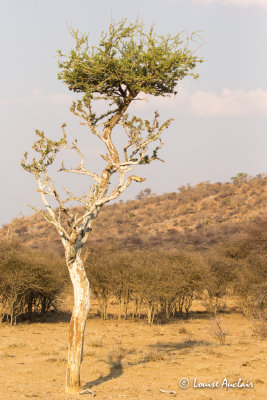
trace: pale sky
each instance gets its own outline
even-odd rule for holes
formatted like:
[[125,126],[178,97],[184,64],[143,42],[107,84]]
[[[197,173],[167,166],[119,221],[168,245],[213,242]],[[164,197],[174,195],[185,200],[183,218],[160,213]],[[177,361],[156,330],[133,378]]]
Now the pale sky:
[[[164,146],[160,154],[166,163],[155,162],[148,166],[138,168],[137,173],[148,180],[142,184],[133,184],[122,199],[132,199],[142,189],[148,187],[158,194],[174,191],[181,185],[188,183],[194,184],[201,181],[227,181],[239,172],[246,172],[253,175],[267,171],[267,137],[266,132],[267,110],[267,54],[266,49],[267,27],[267,0],[66,0],[0,0],[1,84],[0,100],[1,132],[0,164],[1,206],[0,224],[9,222],[15,217],[32,213],[24,204],[32,202],[32,197],[38,198],[38,194],[34,192],[35,184],[34,178],[20,167],[20,162],[24,152],[30,148],[33,142],[35,129],[43,130],[52,138],[59,138],[61,124],[66,121],[69,137],[78,137],[89,158],[89,164],[95,171],[100,167],[99,154],[101,147],[79,124],[69,111],[73,96],[57,78],[58,71],[56,49],[67,51],[74,45],[66,27],[66,23],[83,32],[90,32],[90,42],[96,45],[101,31],[108,27],[111,14],[116,21],[124,17],[133,22],[138,14],[148,28],[154,22],[157,33],[175,34],[183,30],[190,32],[199,31],[203,43],[196,53],[206,61],[197,69],[201,77],[196,81],[189,78],[184,80],[176,98],[156,99],[135,105],[135,114],[148,118],[153,118],[153,111],[157,108],[163,120],[173,116],[175,120],[164,136]],[[68,180],[69,184],[79,191],[81,183]],[[64,178],[56,181],[61,185]]]

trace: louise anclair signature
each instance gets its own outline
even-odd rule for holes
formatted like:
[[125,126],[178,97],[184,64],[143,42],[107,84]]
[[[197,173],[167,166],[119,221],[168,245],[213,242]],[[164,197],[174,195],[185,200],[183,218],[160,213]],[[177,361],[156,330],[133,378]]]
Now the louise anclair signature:
[[[253,388],[254,386],[253,382],[240,378],[237,380],[231,380],[225,377],[223,380],[213,380],[209,379],[204,381],[199,379],[200,378],[194,378],[192,381],[192,387],[196,389],[211,388],[223,388],[238,389]],[[180,388],[186,389],[186,388],[190,386],[190,382],[188,378],[184,378],[180,379],[179,384]]]

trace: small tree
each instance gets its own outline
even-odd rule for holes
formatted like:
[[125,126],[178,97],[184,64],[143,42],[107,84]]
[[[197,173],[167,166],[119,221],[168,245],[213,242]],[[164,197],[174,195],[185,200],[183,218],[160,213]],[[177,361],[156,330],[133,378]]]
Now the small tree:
[[6,319],[9,320],[11,325],[16,324],[17,318],[23,315],[31,319],[33,308],[41,313],[43,321],[44,320],[48,310],[55,300],[57,295],[61,292],[64,286],[65,278],[61,272],[62,261],[49,254],[44,255],[38,251],[25,247],[21,243],[11,240],[2,240],[0,244],[0,251],[1,255],[0,264],[0,320]]
[[97,299],[100,308],[101,318],[105,320],[107,317],[107,310],[109,302],[112,298],[114,285],[114,278],[112,269],[114,264],[114,258],[116,258],[116,249],[107,250],[101,248],[96,251],[91,250],[85,263],[85,267],[87,275],[91,284],[91,287]]
[[209,253],[206,257],[206,280],[204,286],[208,293],[207,306],[208,310],[212,312],[215,316],[222,308],[221,299],[225,296],[229,288],[233,282],[235,277],[234,272],[236,265],[236,261],[230,257],[226,257],[225,255],[220,253],[220,249],[214,250]]
[[240,184],[244,183],[248,181],[248,177],[249,178],[247,173],[243,173],[242,172],[238,173],[235,177],[231,177],[232,183],[235,184]]
[[[133,181],[141,182],[146,179],[128,173],[137,165],[148,164],[152,161],[158,159],[158,151],[162,144],[161,133],[170,126],[171,118],[160,125],[158,112],[155,113],[152,123],[135,116],[130,117],[126,112],[132,102],[142,93],[155,96],[167,96],[176,93],[177,82],[189,75],[197,77],[192,71],[200,60],[187,47],[188,40],[181,39],[181,35],[163,37],[155,35],[153,26],[147,34],[139,22],[127,24],[125,19],[117,24],[111,22],[108,33],[102,33],[98,47],[89,47],[87,35],[79,35],[78,31],[70,30],[76,42],[75,48],[66,56],[59,50],[60,61],[59,65],[60,71],[59,76],[71,91],[83,93],[82,100],[73,103],[71,110],[106,147],[106,154],[101,156],[106,164],[100,175],[85,167],[85,158],[75,139],[71,146],[67,142],[65,124],[61,125],[63,136],[60,140],[49,140],[42,131],[36,130],[37,139],[32,148],[40,155],[27,164],[27,152],[22,161],[23,168],[35,176],[46,213],[33,206],[34,210],[41,213],[47,221],[55,227],[63,243],[66,261],[74,291],[74,304],[70,326],[66,387],[67,392],[77,392],[80,387],[80,365],[82,358],[85,325],[89,308],[89,284],[84,268],[81,251],[92,228],[92,223],[105,203],[115,199],[128,188]],[[65,148],[74,150],[80,158],[80,164],[75,168],[66,168],[62,163],[61,172],[84,175],[95,182],[88,193],[79,197],[66,189],[67,195],[65,199],[61,197],[48,173],[48,167],[53,163],[58,152]],[[120,149],[116,148],[112,138],[113,130],[119,124],[125,132],[125,142]],[[74,199],[85,207],[82,215],[76,214],[65,205]],[[94,104],[99,101],[106,105],[106,111],[98,116],[94,110]],[[59,206],[55,211],[49,203],[48,197],[56,199]],[[111,178],[115,173],[119,180],[109,192]],[[155,148],[150,146],[155,143]]]

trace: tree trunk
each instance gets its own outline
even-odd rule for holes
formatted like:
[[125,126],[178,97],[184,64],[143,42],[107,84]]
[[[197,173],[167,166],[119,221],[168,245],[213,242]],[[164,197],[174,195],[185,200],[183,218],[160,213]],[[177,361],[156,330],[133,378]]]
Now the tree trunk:
[[170,320],[171,310],[171,301],[167,300],[166,303],[165,309],[166,315],[166,321],[169,321]]
[[32,313],[33,303],[33,299],[31,296],[28,300],[28,311],[27,309],[28,313],[28,317],[30,322],[32,322]]
[[126,321],[128,317],[128,295],[126,299],[125,298],[124,307],[124,317]]
[[108,301],[109,300],[105,299],[103,301],[103,320],[107,320],[107,313]]
[[79,255],[77,255],[74,262],[68,263],[68,267],[74,291],[74,303],[69,331],[69,337],[68,358],[66,376],[66,393],[77,393],[80,389],[80,366],[82,359],[83,352],[84,334],[88,312],[90,307],[90,299],[89,284],[84,267],[83,262]]
[[152,325],[154,320],[154,316],[155,314],[154,305],[150,303],[148,305],[147,317],[148,321],[148,325]]
[[122,298],[120,295],[119,303],[119,307],[118,320],[120,320],[121,322],[122,316]]
[[13,306],[11,307],[10,316],[10,325],[13,326]]
[[42,297],[41,304],[41,316],[42,322],[45,322],[46,320],[46,316],[48,308],[49,301],[44,297]]

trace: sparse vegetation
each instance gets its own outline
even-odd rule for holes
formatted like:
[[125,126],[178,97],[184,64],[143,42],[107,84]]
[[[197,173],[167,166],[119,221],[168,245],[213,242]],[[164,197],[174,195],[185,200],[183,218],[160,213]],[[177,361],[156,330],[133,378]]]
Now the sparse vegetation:
[[213,322],[213,326],[209,328],[211,334],[218,340],[221,345],[224,345],[226,342],[226,338],[229,333],[224,329],[222,320],[220,318],[216,317],[215,318]]
[[32,320],[33,314],[39,314],[44,322],[47,313],[51,308],[55,308],[56,297],[60,294],[64,287],[64,271],[61,260],[53,257],[51,254],[42,255],[39,251],[29,249],[18,242],[7,240],[0,242],[0,250],[1,254],[0,265],[0,318],[1,322],[6,321],[12,325],[16,323],[18,319],[27,319]]
[[[253,364],[253,373],[257,375],[255,394],[260,399],[264,385],[263,368],[263,353],[266,346],[266,242],[265,237],[266,219],[264,215],[243,226],[239,226],[240,238],[209,247],[207,251],[178,250],[162,248],[151,251],[140,250],[128,251],[110,245],[87,251],[85,264],[95,293],[89,325],[90,329],[84,353],[85,370],[92,380],[85,386],[84,393],[110,394],[117,382],[123,387],[123,393],[136,396],[141,392],[141,398],[158,398],[160,387],[165,387],[167,392],[172,390],[171,379],[177,384],[177,376],[197,377],[204,364],[208,375],[221,377],[229,367],[229,351],[232,359],[231,370],[236,376],[240,376],[240,368],[248,370]],[[5,393],[11,393],[18,380],[17,376],[24,376],[25,357],[28,365],[35,365],[34,371],[41,367],[49,382],[51,367],[59,373],[66,358],[66,349],[61,340],[67,333],[67,323],[53,324],[53,331],[48,324],[27,325],[19,324],[14,328],[9,327],[10,321],[9,316],[1,326],[2,333],[12,328],[12,334],[3,334],[0,351],[1,367],[12,365],[18,372],[13,383],[6,377],[9,387],[5,387]],[[29,263],[37,257],[38,262],[43,261],[41,254],[26,248],[10,239],[2,243],[4,254],[12,254],[4,259],[16,261],[18,270],[26,259]],[[47,386],[40,382],[37,391],[25,386],[20,389],[34,397],[45,399],[47,395]],[[53,313],[48,319],[55,322],[62,314]],[[36,387],[40,377],[33,374],[32,379]],[[53,345],[47,343],[47,336],[54,336]],[[162,371],[168,368],[168,379],[164,380]],[[129,377],[137,386],[129,390]],[[61,393],[54,393],[54,399],[63,400]],[[101,297],[108,299],[104,308],[103,303]],[[227,400],[235,392],[227,392]],[[2,275],[1,286],[6,275]],[[158,377],[155,385],[155,371]],[[33,357],[29,364],[29,354]],[[40,353],[40,342],[43,349]],[[186,394],[191,393],[189,387]],[[6,251],[9,245],[11,250]]]
[[259,337],[263,340],[267,338],[267,323],[266,319],[263,314],[260,313],[253,321],[253,333]]
[[[147,248],[168,249],[178,248],[183,249],[187,247],[196,249],[200,251],[210,249],[213,245],[237,240],[242,229],[246,226],[248,222],[253,222],[259,215],[263,220],[266,212],[267,192],[267,177],[264,175],[248,180],[237,185],[228,183],[214,183],[204,182],[193,186],[186,187],[177,193],[167,193],[160,196],[148,196],[142,200],[130,200],[126,202],[105,206],[99,216],[90,237],[90,247],[112,245],[119,248],[132,250],[137,249],[142,250]],[[57,239],[56,232],[53,228],[43,222],[40,215],[35,214],[30,217],[14,219],[10,225],[4,225],[0,231],[0,238],[5,239],[8,235],[21,240],[30,247],[36,248],[36,246],[42,251],[50,250],[63,256],[60,240]],[[77,208],[72,211],[81,213],[82,209]],[[109,229],[104,229],[108,223]],[[262,237],[260,231],[258,237]]]
[[187,317],[196,293],[201,291],[204,283],[202,270],[204,267],[202,257],[184,252],[132,252],[121,252],[116,249],[110,249],[100,249],[89,254],[86,263],[87,272],[100,307],[102,319],[107,319],[109,302],[118,304],[118,319],[127,319],[130,306],[132,318],[139,319],[145,312],[148,324],[152,325],[155,318],[162,323],[169,321],[172,316],[183,316],[183,311]]
[[[186,227],[193,214],[186,215],[182,212],[187,232],[186,244],[181,239],[185,234],[173,228],[164,233],[158,231],[157,237],[152,242],[154,250],[146,251],[141,238],[131,238],[131,246],[121,249],[120,241],[99,242],[97,247],[93,239],[93,248],[88,248],[85,256],[87,273],[99,307],[99,314],[103,320],[110,318],[141,320],[145,318],[150,325],[167,323],[177,317],[187,317],[195,301],[200,301],[208,313],[215,315],[227,310],[231,298],[235,297],[235,309],[241,309],[244,315],[250,318],[257,318],[258,314],[265,315],[266,309],[266,289],[267,273],[266,266],[267,220],[266,214],[258,212],[260,216],[245,220],[234,228],[223,224],[228,240],[219,244],[209,244],[213,236],[211,229],[217,219],[210,215],[202,223],[196,224],[195,230],[201,229],[202,239],[207,241],[205,246],[189,246],[187,242],[197,235],[192,228]],[[0,304],[1,318],[12,323],[31,316],[31,308],[44,316],[53,302],[49,296],[56,297],[58,280],[63,279],[64,268],[49,287],[50,295],[45,299],[43,294],[36,289],[29,289],[31,280],[37,278],[38,284],[46,287],[56,270],[52,268],[44,268],[46,274],[41,275],[39,267],[45,263],[39,252],[32,250],[22,251],[14,239],[14,223],[12,227],[2,227],[2,236],[6,231],[13,239],[2,240],[2,252],[10,255],[10,260],[4,256],[0,264],[2,278],[0,282],[2,295]],[[231,193],[231,202],[240,202],[244,193],[252,193],[253,200],[247,197],[247,203],[255,202],[256,196],[266,195],[261,186],[266,180],[265,175],[254,178],[248,178],[237,184],[211,184],[207,182],[180,188],[180,192],[161,196],[151,196],[151,191],[147,189],[141,192],[138,201],[116,204],[105,208],[103,215],[107,213],[107,218],[116,221],[119,212],[123,235],[130,235],[129,226],[133,226],[137,231],[140,223],[143,229],[153,229],[153,225],[142,226],[153,215],[152,208],[169,210],[173,213],[187,211],[189,206],[194,209],[198,208],[197,218],[202,218],[201,209],[197,204],[205,199],[208,213],[213,207],[213,202],[221,198],[225,199]],[[20,276],[24,271],[26,265],[36,265],[32,270],[31,277],[27,275],[27,288],[23,289],[24,281]],[[178,248],[183,245],[184,250],[171,249],[178,231],[180,236]],[[19,290],[30,290],[26,296],[16,295]],[[13,256],[16,266],[6,268],[5,263],[11,263]],[[28,219],[23,218],[15,222],[25,224]],[[169,238],[168,246],[164,246],[165,236]],[[24,233],[28,230],[21,227],[18,230]],[[7,272],[9,268],[13,269],[12,275]],[[186,200],[190,204],[184,208]],[[177,222],[177,229],[182,227]],[[15,307],[12,312],[12,301]],[[191,203],[193,197],[196,204]]]
[[[121,322],[110,320],[103,321],[96,318],[90,320],[87,326],[86,336],[89,340],[93,331],[96,338],[105,334],[105,345],[101,348],[91,348],[85,343],[84,371],[81,382],[96,393],[96,398],[105,399],[112,397],[132,399],[136,398],[156,400],[169,395],[160,393],[160,388],[175,390],[182,400],[191,399],[200,400],[211,395],[211,388],[196,390],[191,385],[187,390],[179,389],[177,382],[182,377],[187,377],[192,384],[194,377],[200,376],[207,381],[214,378],[220,381],[227,375],[235,381],[241,376],[254,382],[254,388],[237,391],[217,389],[217,397],[221,400],[233,400],[241,396],[263,400],[266,396],[266,358],[267,342],[251,331],[251,321],[240,314],[224,314],[223,319],[223,329],[231,333],[225,347],[219,344],[218,340],[205,329],[207,318],[189,318],[186,322],[186,328],[190,335],[180,334],[179,329],[185,325],[185,321],[175,320],[172,324],[158,325],[153,328],[143,323],[133,323],[129,320]],[[0,390],[0,399],[20,400],[24,398],[36,398],[44,400],[49,396],[56,400],[66,400],[66,395],[62,393],[63,361],[66,357],[66,349],[61,348],[68,333],[68,322],[57,323],[55,318],[51,327],[51,322],[40,324],[21,324],[14,328],[4,323],[0,328],[1,337],[0,354],[0,371],[2,379]],[[20,348],[8,348],[9,344],[23,341],[28,345]],[[93,299],[92,312],[96,311],[98,304]],[[201,309],[197,301],[193,307],[194,312]],[[160,332],[161,336],[154,336],[155,331]],[[94,352],[93,356],[87,354],[89,350]],[[40,355],[40,343],[44,354]]]

